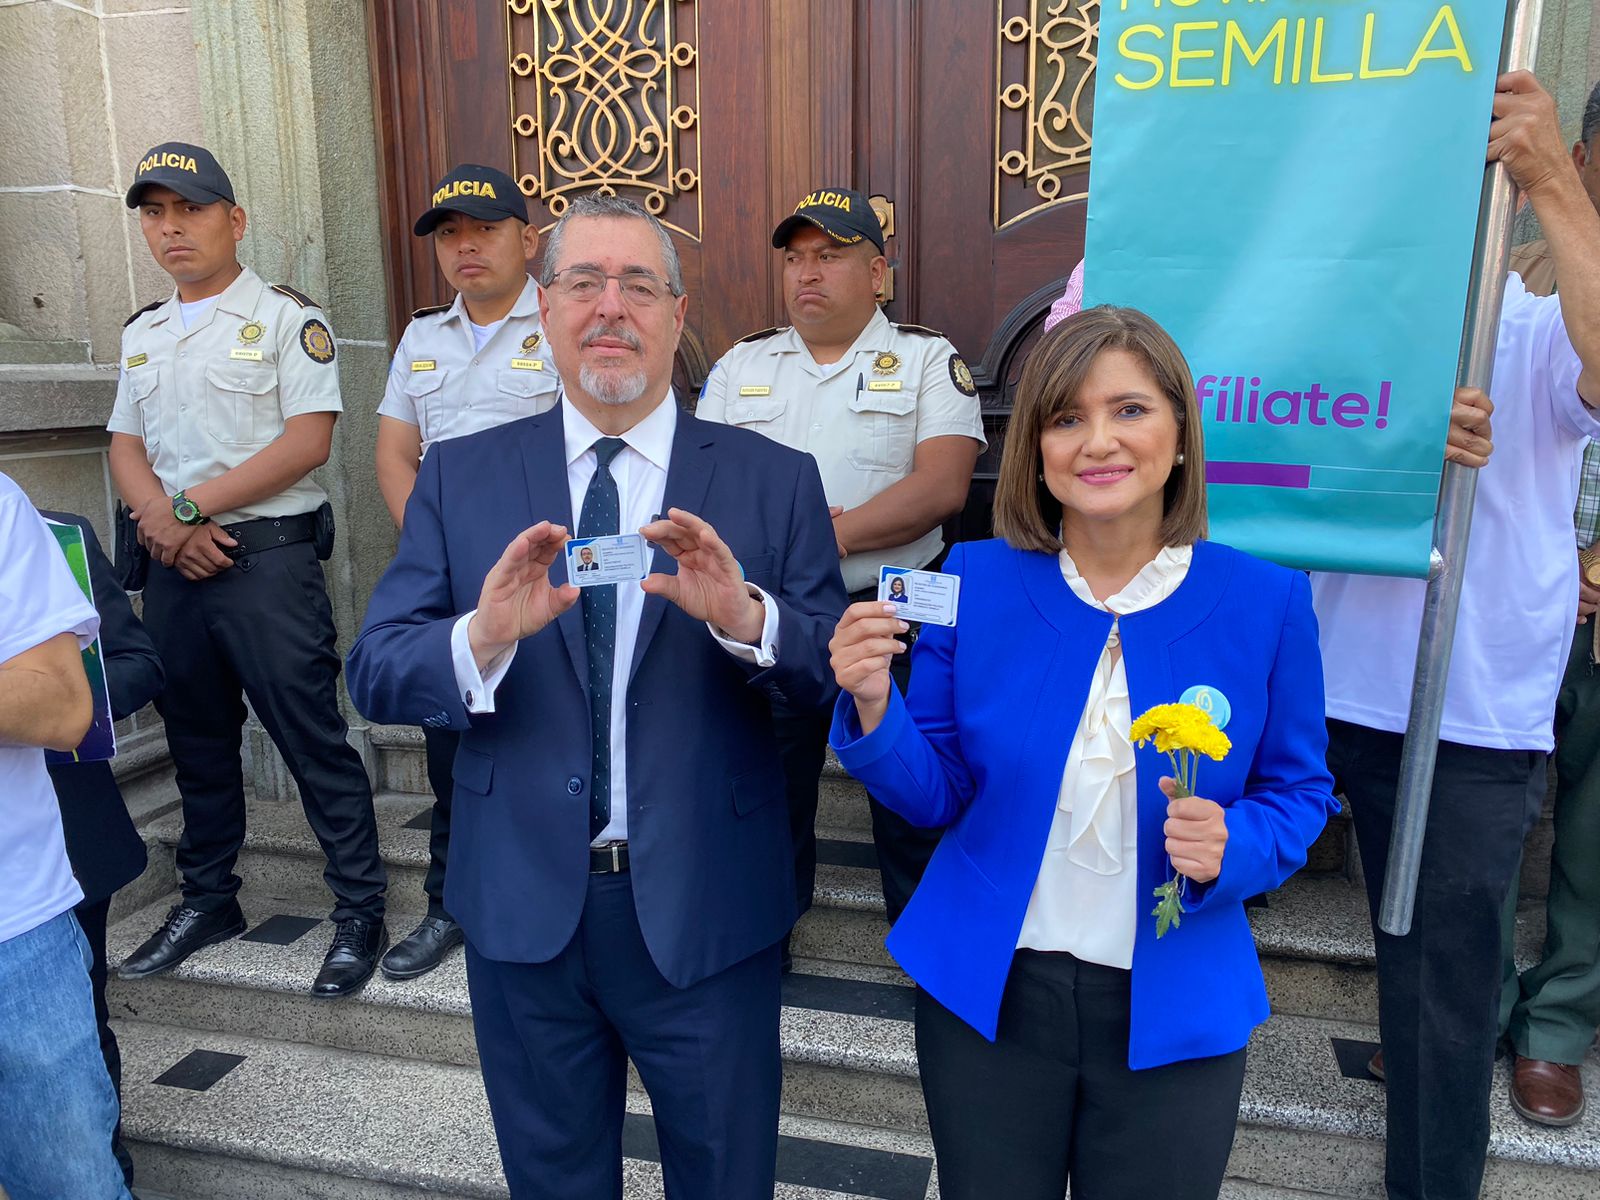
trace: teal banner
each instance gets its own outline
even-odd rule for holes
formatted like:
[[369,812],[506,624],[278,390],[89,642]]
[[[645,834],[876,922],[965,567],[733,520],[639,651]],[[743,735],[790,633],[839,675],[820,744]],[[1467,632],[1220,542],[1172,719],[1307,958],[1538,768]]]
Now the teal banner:
[[1086,304],[1113,303],[1145,310],[1169,329],[1190,361],[1205,425],[1212,538],[1295,567],[1388,575],[1425,576],[1463,323],[1505,5],[1495,0],[1103,0],[1085,270]]

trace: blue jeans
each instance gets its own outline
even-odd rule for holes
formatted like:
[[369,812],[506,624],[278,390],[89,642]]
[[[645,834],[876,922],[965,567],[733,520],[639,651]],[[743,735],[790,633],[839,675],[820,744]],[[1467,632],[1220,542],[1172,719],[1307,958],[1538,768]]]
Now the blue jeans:
[[0,1184],[13,1200],[131,1200],[112,1149],[112,1134],[118,1119],[118,1104],[99,1046],[90,973],[91,948],[70,910],[0,945]]

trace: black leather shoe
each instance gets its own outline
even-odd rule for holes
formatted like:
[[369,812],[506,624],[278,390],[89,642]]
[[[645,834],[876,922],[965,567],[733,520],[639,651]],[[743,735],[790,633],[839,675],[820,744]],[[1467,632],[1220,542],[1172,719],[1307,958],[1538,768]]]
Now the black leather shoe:
[[409,934],[383,956],[380,965],[385,976],[394,980],[405,980],[418,977],[436,968],[448,951],[464,942],[464,933],[459,925],[447,917],[427,917]]
[[380,955],[388,945],[388,934],[385,924],[350,918],[339,922],[322,967],[311,988],[313,996],[327,998],[343,996],[359,988],[373,973]]
[[161,927],[120,965],[118,972],[121,979],[130,980],[156,975],[176,967],[197,951],[207,946],[235,937],[246,930],[247,924],[237,901],[231,901],[225,907],[211,912],[204,912],[179,904],[170,909]]

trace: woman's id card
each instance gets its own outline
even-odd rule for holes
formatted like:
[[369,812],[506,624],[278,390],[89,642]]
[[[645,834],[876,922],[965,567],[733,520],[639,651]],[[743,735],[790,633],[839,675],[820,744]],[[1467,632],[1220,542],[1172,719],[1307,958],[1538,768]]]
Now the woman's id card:
[[904,620],[948,626],[955,626],[961,578],[957,575],[887,566],[880,567],[879,600],[902,606],[900,614]]
[[579,587],[615,584],[640,580],[646,576],[644,540],[638,533],[568,540],[565,547],[569,583]]

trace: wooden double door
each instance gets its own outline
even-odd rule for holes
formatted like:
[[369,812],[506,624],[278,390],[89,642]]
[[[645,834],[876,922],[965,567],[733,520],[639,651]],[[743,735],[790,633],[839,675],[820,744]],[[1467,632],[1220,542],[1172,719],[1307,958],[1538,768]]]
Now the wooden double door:
[[684,265],[690,303],[677,384],[692,396],[715,360],[745,332],[785,322],[772,228],[806,192],[823,185],[851,186],[881,203],[892,270],[885,307],[889,319],[941,329],[966,357],[981,393],[991,446],[978,465],[962,536],[987,535],[988,502],[1020,361],[1082,252],[1099,0],[387,0],[369,7],[385,243],[396,337],[414,307],[449,299],[429,245],[409,232],[437,179],[455,162],[476,161],[500,167],[520,181],[539,225],[551,224],[575,194],[603,187],[641,202],[673,230]]

